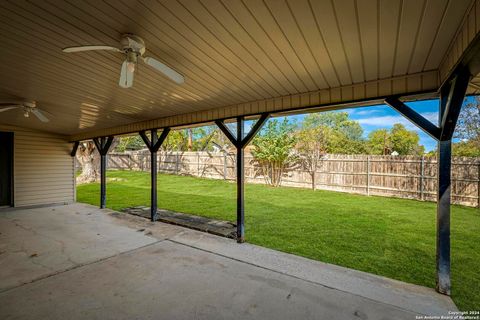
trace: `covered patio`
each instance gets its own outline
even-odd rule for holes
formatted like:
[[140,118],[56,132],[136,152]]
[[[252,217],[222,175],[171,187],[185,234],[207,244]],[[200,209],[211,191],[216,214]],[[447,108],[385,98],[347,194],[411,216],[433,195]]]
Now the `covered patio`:
[[[450,296],[450,171],[453,134],[465,95],[479,94],[480,48],[480,0],[426,1],[137,1],[115,1],[1,2],[0,9],[2,40],[0,47],[0,88],[1,206],[2,237],[9,239],[0,258],[2,277],[2,316],[26,312],[69,314],[82,303],[89,315],[115,318],[118,310],[130,315],[143,312],[158,316],[157,302],[162,304],[162,315],[179,316],[181,310],[199,316],[236,317],[235,312],[259,312],[255,316],[312,317],[328,313],[332,318],[361,317],[411,318],[410,312],[426,314],[455,309],[448,297],[433,294],[430,290],[314,262],[153,222],[151,235],[143,235],[107,216],[108,196],[106,173],[107,156],[115,136],[139,133],[151,153],[151,221],[157,221],[157,153],[171,129],[216,124],[236,148],[236,229],[238,243],[249,240],[243,222],[249,218],[244,206],[244,149],[270,117],[383,104],[391,106],[438,142],[438,177],[436,226],[436,290]],[[74,155],[82,141],[94,141],[101,158],[100,210],[76,204]],[[411,101],[439,98],[438,124],[430,122],[407,104]],[[117,296],[100,295],[112,283],[121,284]],[[303,292],[299,301],[287,290],[301,286]],[[96,223],[103,223],[111,234],[104,239]],[[52,242],[54,246],[27,247],[43,241]],[[248,131],[244,126],[247,120],[256,121]],[[31,303],[18,305],[27,294]],[[293,301],[298,302],[293,309],[287,306]],[[162,281],[163,270],[169,271]],[[80,225],[71,224],[81,218]],[[422,308],[430,303],[433,309]],[[255,254],[265,252],[261,259]],[[202,268],[207,263],[214,267]]]
[[240,246],[228,239],[167,224],[149,222],[142,218],[81,204],[73,204],[64,206],[11,210],[0,215],[1,264],[0,273],[0,317],[6,319],[12,318],[31,319],[130,319],[134,318],[151,319],[197,318],[202,319],[266,319],[318,319],[319,315],[329,319],[413,319],[416,315],[443,314],[457,310],[450,298],[437,294],[434,290],[311,260],[248,244]]

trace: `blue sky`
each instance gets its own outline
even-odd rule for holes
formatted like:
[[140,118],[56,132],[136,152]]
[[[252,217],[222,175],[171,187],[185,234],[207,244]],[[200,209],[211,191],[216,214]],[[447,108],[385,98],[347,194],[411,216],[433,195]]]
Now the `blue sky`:
[[[370,132],[379,129],[389,129],[396,123],[402,123],[408,130],[412,130],[418,133],[420,138],[420,144],[424,146],[426,152],[431,151],[436,149],[437,145],[436,141],[400,114],[397,111],[386,105],[378,105],[374,106],[346,109],[335,111],[336,112],[347,112],[352,120],[355,120],[359,122],[364,130],[364,137],[366,138]],[[436,124],[438,123],[438,119],[439,99],[427,100],[405,103],[426,118]],[[290,116],[289,118],[300,123],[303,119],[305,114]],[[248,131],[252,123],[248,122],[246,124],[245,130]],[[466,101],[473,100],[470,96]]]
[[[377,105],[375,106],[363,107],[339,110],[333,112],[347,112],[352,120],[358,121],[361,125],[364,131],[364,137],[366,138],[371,131],[384,128],[389,129],[396,123],[401,123],[409,130],[414,130],[419,134],[420,140],[420,144],[424,145],[426,152],[436,149],[436,142],[429,136],[392,108],[386,105]],[[424,101],[410,102],[406,104],[426,118],[436,124],[438,123],[438,112],[439,100],[422,100]],[[290,117],[299,123],[302,121],[305,115],[297,115]]]
[[[436,148],[436,144],[435,140],[421,130],[400,114],[397,111],[386,105],[380,105],[376,106],[343,110],[349,113],[351,119],[358,121],[363,126],[365,138],[370,132],[374,130],[385,128],[389,129],[396,123],[404,124],[407,129],[416,131],[420,137],[420,144],[424,145],[427,152]],[[427,100],[425,101],[420,101],[407,103],[410,107],[437,125],[438,122],[438,114],[439,100]]]

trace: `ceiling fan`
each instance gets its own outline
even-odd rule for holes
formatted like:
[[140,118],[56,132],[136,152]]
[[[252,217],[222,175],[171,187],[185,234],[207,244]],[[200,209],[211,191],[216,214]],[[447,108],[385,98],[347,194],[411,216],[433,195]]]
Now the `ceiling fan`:
[[92,45],[69,47],[63,49],[63,52],[70,53],[97,50],[106,50],[121,53],[125,55],[125,61],[122,63],[120,76],[119,85],[124,88],[130,88],[133,84],[134,73],[139,59],[148,65],[161,72],[176,83],[180,84],[184,83],[185,79],[181,74],[157,60],[151,57],[146,57],[144,56],[146,48],[143,39],[133,34],[124,34],[120,41],[121,48],[105,45]]
[[49,122],[49,120],[40,109],[36,106],[36,102],[35,101],[29,102],[24,101],[24,102],[17,103],[19,102],[0,102],[0,112],[3,112],[14,109],[22,109],[24,114],[24,117],[28,118],[30,115],[30,113],[34,114],[40,121],[45,122]]

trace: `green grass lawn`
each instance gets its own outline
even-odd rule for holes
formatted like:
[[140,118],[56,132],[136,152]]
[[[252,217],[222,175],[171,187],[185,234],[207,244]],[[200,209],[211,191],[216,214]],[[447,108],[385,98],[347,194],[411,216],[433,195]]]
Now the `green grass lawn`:
[[[245,205],[246,238],[248,242],[318,260],[429,287],[435,287],[435,226],[436,204],[427,202],[380,197],[355,195],[343,193],[295,188],[274,188],[262,185],[246,184]],[[461,310],[480,310],[480,213],[478,209],[452,205],[451,237],[452,247],[452,297]],[[236,185],[232,182],[171,175],[158,175],[158,204],[161,208],[224,220],[235,221]],[[149,172],[109,171],[107,187],[107,207],[117,210],[132,206],[149,205],[150,183]],[[77,186],[77,201],[99,205],[99,183]]]

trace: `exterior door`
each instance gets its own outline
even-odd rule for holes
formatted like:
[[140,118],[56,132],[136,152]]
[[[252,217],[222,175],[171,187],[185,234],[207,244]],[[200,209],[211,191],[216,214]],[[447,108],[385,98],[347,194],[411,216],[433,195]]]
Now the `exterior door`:
[[13,142],[13,132],[0,132],[0,206],[13,206]]

